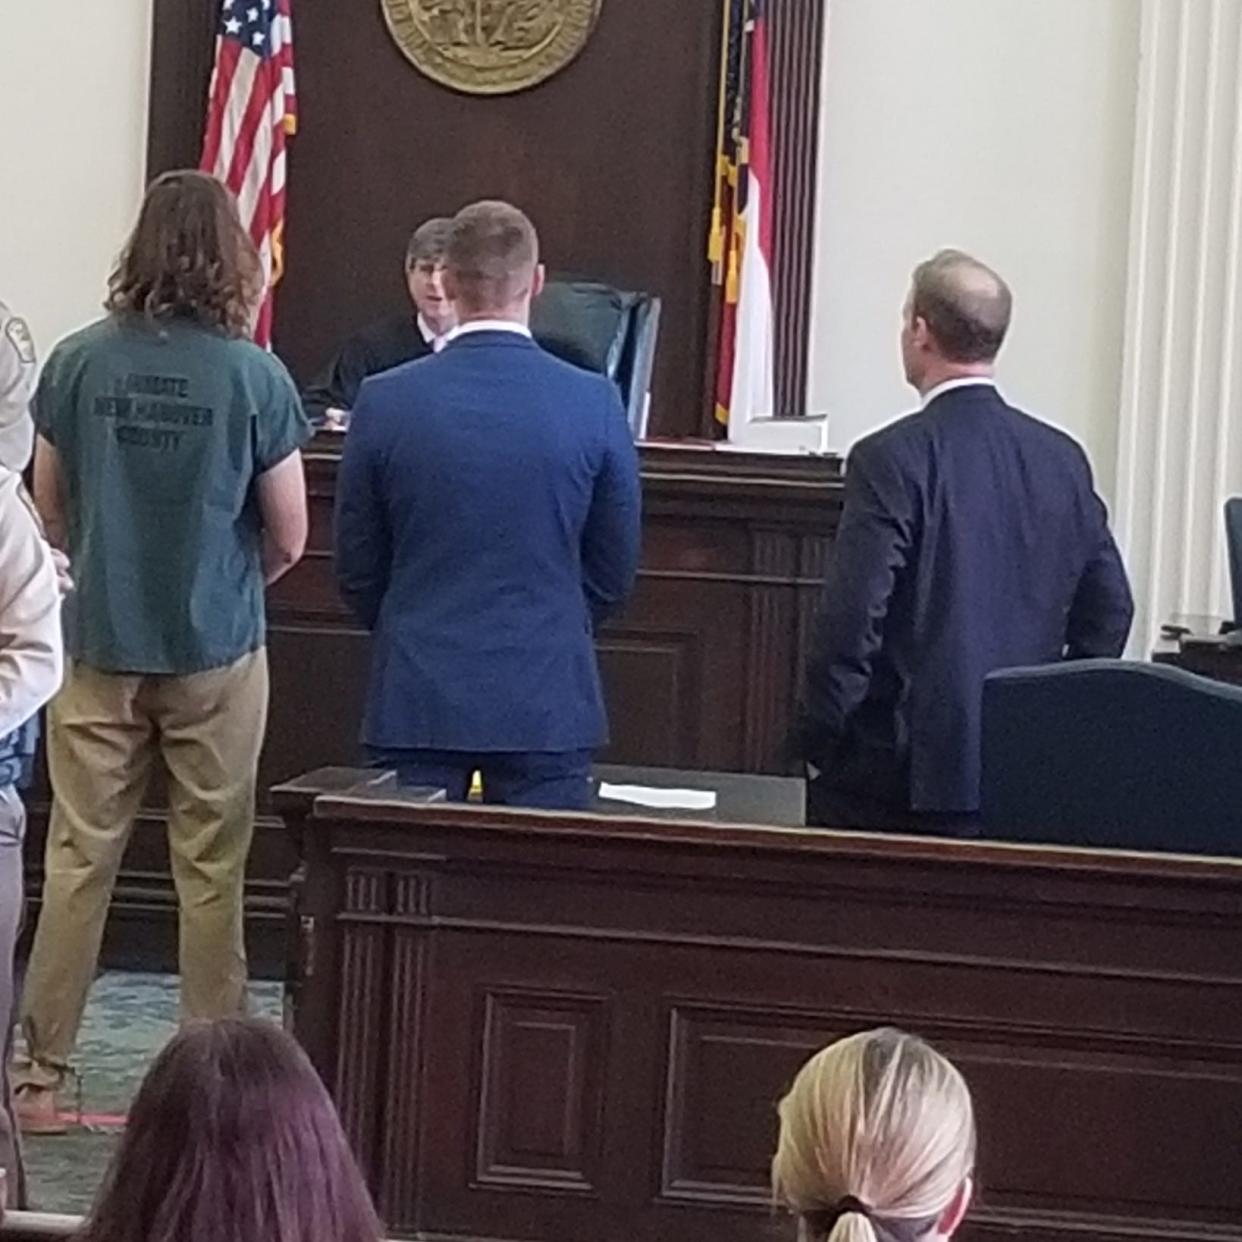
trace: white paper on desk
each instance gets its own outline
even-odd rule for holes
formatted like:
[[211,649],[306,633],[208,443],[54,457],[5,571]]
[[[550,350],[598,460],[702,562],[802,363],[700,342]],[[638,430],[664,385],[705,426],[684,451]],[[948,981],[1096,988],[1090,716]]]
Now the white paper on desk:
[[632,785],[621,785],[601,782],[598,797],[603,800],[619,801],[654,809],[701,811],[714,809],[718,803],[716,791],[705,790],[661,788]]

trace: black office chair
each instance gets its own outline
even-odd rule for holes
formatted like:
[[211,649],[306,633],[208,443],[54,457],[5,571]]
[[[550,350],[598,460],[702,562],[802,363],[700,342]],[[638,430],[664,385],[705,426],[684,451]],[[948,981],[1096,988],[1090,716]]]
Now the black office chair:
[[1000,671],[989,676],[984,686],[982,736],[982,807],[986,835],[997,839],[1201,854],[1242,856],[1242,689],[1166,666],[1111,660],[1094,660]]
[[598,282],[563,277],[550,280],[532,308],[532,331],[537,341],[552,353],[573,364],[609,377],[618,385],[634,437],[640,440],[646,433],[648,399],[659,332],[661,299],[644,293],[622,291]]

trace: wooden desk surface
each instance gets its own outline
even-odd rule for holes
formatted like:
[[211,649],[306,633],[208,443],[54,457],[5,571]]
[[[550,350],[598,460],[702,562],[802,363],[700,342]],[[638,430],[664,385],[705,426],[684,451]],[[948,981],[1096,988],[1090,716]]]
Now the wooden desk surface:
[[[804,780],[747,774],[690,771],[668,768],[625,765],[597,765],[594,769],[597,795],[592,808],[595,813],[612,816],[637,814],[643,818],[665,820],[692,818],[727,823],[801,827],[806,823],[806,786]],[[601,782],[667,789],[711,790],[717,795],[717,806],[710,811],[658,810],[599,799],[598,792]]]
[[1218,884],[1242,894],[1242,858],[964,839],[806,827],[796,816],[797,801],[804,796],[805,783],[793,779],[601,765],[595,769],[597,779],[722,790],[718,814],[657,811],[612,803],[601,804],[592,812],[547,812],[449,802],[413,803],[378,792],[358,797],[357,786],[377,774],[372,770],[341,767],[319,769],[273,789],[273,798],[286,819],[324,825],[347,823],[359,827],[419,829],[428,832],[574,840],[591,844],[659,841],[698,848],[702,859],[717,851],[928,864],[1075,875],[1102,880]]
[[1242,685],[1242,646],[1237,635],[1227,635],[1226,631],[1233,627],[1219,618],[1200,616],[1174,617],[1171,623],[1186,630],[1185,637],[1162,636],[1151,654],[1152,662],[1180,668],[1192,673],[1229,684]]
[[[684,821],[781,827],[805,826],[805,782],[799,779],[642,766],[602,764],[594,766],[593,777],[597,794],[590,812],[607,818],[661,822]],[[349,800],[351,790],[374,783],[379,773],[372,769],[332,767],[316,770],[272,790],[277,802],[305,804],[305,800],[336,795]],[[602,782],[662,789],[710,790],[717,795],[717,806],[705,811],[648,808],[622,801],[599,799],[598,790]],[[384,789],[366,792],[366,803],[393,806],[400,813],[418,808],[396,796],[386,802]],[[496,813],[477,804],[466,804],[491,814]]]

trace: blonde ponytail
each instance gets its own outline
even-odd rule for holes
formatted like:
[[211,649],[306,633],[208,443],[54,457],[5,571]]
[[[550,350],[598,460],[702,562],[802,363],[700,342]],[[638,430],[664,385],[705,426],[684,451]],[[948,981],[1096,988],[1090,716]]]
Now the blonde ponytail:
[[827,1237],[827,1242],[877,1242],[877,1236],[871,1222],[867,1216],[857,1212],[849,1212],[838,1217]]
[[780,1106],[780,1134],[772,1171],[774,1195],[802,1218],[803,1242],[915,1242],[930,1237],[972,1173],[975,1153],[975,1127],[969,1091],[957,1068],[923,1041],[891,1028],[882,1028],[845,1038],[820,1051],[805,1064]]

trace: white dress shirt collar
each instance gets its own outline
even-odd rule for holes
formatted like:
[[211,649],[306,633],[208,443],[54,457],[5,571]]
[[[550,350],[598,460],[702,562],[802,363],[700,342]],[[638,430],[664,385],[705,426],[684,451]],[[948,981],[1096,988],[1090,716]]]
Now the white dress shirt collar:
[[959,389],[976,386],[987,386],[995,389],[996,385],[994,378],[987,376],[964,376],[941,382],[923,395],[921,405],[924,410],[937,398],[949,392]]
[[451,342],[462,336],[482,332],[505,332],[531,338],[532,334],[528,326],[512,320],[480,319],[461,324],[451,330],[446,339]]

